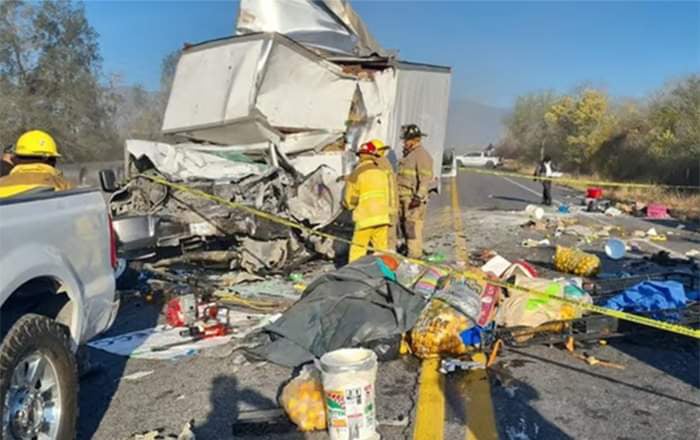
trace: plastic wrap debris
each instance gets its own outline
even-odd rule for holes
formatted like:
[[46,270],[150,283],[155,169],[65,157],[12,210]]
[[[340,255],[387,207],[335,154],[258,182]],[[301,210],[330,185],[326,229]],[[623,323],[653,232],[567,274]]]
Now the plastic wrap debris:
[[184,337],[180,335],[181,328],[170,328],[161,325],[153,328],[124,334],[119,336],[104,338],[87,343],[90,347],[118,355],[141,359],[162,360],[170,360],[194,355],[201,350],[225,344],[231,341],[231,336],[224,336],[201,339],[194,341],[189,337]]
[[600,260],[597,256],[567,247],[557,246],[554,258],[554,266],[559,271],[585,277],[594,275],[599,271],[601,264]]
[[605,307],[615,310],[620,310],[632,312],[646,312],[670,309],[676,309],[685,307],[688,301],[683,284],[675,281],[645,281],[625,290],[624,292],[607,300],[604,304]]
[[424,300],[399,284],[387,280],[377,262],[378,257],[368,256],[339,269],[322,275],[309,284],[302,298],[285,311],[282,318],[265,329],[273,337],[271,342],[255,350],[258,355],[277,364],[287,366],[298,366],[331,351],[342,348],[357,347],[405,333],[412,328],[425,306]]
[[303,367],[300,374],[285,385],[280,396],[280,402],[290,420],[297,425],[298,429],[303,432],[326,429],[326,412],[323,388],[321,381],[320,373],[315,367],[307,365]]
[[225,158],[211,152],[198,151],[195,144],[188,144],[172,145],[159,142],[139,140],[126,140],[126,152],[138,160],[146,158],[165,176],[169,179],[177,181],[183,181],[195,179],[222,180],[238,180],[253,175],[260,175],[270,167],[266,165],[249,161],[237,161]]
[[446,289],[440,291],[433,297],[448,304],[458,310],[472,321],[476,322],[479,318],[481,311],[481,295],[468,284],[462,280],[453,280]]

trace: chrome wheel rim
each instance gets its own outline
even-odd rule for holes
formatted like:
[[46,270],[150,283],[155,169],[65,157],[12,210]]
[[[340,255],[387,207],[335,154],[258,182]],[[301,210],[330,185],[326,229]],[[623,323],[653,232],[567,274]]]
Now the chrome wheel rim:
[[59,428],[61,412],[61,397],[57,370],[50,358],[40,351],[35,351],[22,359],[13,370],[8,390],[4,400],[3,417],[3,438],[7,439],[28,440],[52,440],[56,438]]

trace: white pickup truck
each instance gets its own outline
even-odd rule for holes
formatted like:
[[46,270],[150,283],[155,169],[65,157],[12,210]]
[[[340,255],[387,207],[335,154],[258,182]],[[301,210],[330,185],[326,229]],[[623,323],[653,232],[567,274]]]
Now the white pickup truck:
[[0,200],[0,338],[0,414],[2,422],[2,439],[72,439],[76,437],[78,379],[75,354],[78,346],[110,327],[114,320],[119,304],[115,289],[116,250],[106,204],[102,194],[98,190],[79,189],[63,192],[48,191]]
[[459,166],[466,167],[479,167],[494,168],[502,165],[502,161],[500,157],[488,155],[486,152],[471,152],[466,154],[456,156],[456,161]]

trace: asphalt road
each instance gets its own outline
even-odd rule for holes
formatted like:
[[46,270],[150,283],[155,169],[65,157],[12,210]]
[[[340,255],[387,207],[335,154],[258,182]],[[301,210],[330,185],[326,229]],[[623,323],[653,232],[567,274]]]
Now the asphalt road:
[[[655,331],[644,331],[634,337],[579,349],[600,358],[624,365],[622,370],[589,365],[557,347],[537,346],[506,350],[490,375],[490,403],[486,397],[478,403],[494,405],[498,437],[511,440],[544,439],[685,439],[696,438],[700,428],[700,347],[696,341]],[[195,418],[195,432],[199,440],[232,438],[232,423],[243,411],[275,408],[280,387],[293,375],[292,370],[268,364],[249,363],[228,347],[175,361],[150,361],[126,358],[92,350],[93,358],[105,367],[80,381],[80,439],[127,439],[140,432],[163,428],[165,433],[178,433],[185,422]],[[539,200],[540,185],[535,182],[461,172],[457,178],[459,210],[464,230],[458,234],[453,226],[451,193],[447,190],[432,200],[427,225],[428,251],[441,251],[450,259],[455,258],[455,243],[463,238],[469,251],[480,248],[494,249],[510,259],[525,258],[546,273],[551,273],[551,250],[522,248],[519,243],[526,238],[542,238],[540,233],[522,229],[524,207]],[[412,439],[417,403],[420,363],[410,356],[380,365],[377,389],[377,402],[382,439]],[[476,407],[461,376],[451,376],[445,379],[444,439],[469,439],[466,427],[481,416],[464,409]],[[124,305],[110,336],[150,326],[160,319],[158,307],[135,300]],[[302,434],[280,421],[275,435],[256,427],[234,438],[257,439],[327,439],[326,433]],[[700,234],[670,224],[656,226],[662,231],[679,233],[660,245],[681,253],[700,242]],[[579,220],[592,226],[615,222],[627,228],[648,229],[649,223],[637,219],[582,215]],[[554,199],[574,204],[576,193],[554,187]],[[131,381],[124,378],[130,373],[153,371],[151,375]],[[655,247],[643,242],[644,251],[654,253]]]

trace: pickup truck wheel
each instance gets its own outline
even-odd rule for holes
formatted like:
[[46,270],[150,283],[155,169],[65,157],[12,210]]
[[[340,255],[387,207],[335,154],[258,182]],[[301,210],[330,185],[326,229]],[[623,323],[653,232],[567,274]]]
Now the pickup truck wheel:
[[70,347],[68,332],[65,327],[46,317],[34,314],[28,314],[19,319],[7,334],[0,348],[0,414],[2,418],[2,440],[49,439],[74,439],[76,435],[78,384],[76,362]]
[[495,164],[493,161],[488,161],[486,164],[486,168],[489,169],[494,169],[496,165]]

